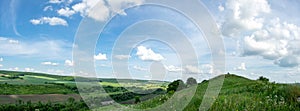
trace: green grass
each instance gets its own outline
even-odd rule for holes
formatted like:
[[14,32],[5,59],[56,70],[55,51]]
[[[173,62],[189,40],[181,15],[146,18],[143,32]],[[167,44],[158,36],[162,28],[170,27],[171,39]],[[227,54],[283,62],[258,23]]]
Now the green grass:
[[[222,89],[219,96],[215,98],[216,100],[212,105],[212,107],[208,110],[215,111],[224,110],[237,111],[246,110],[250,111],[255,110],[275,111],[279,111],[294,110],[292,111],[300,110],[300,103],[296,101],[296,98],[300,96],[300,90],[299,86],[293,85],[280,84],[258,81],[250,80],[246,78],[238,76],[232,75],[226,75]],[[198,84],[196,93],[191,100],[184,110],[187,111],[198,111],[207,87],[209,82]],[[164,102],[172,97],[169,95],[162,95],[152,99],[138,104],[129,106],[136,109],[144,109],[155,108],[163,104],[169,104]],[[185,103],[184,99],[185,97],[181,95],[190,93],[189,88],[178,92],[178,94],[174,93],[173,97],[178,98],[173,104],[175,105],[170,104],[169,109],[179,109],[182,107],[177,103]]]

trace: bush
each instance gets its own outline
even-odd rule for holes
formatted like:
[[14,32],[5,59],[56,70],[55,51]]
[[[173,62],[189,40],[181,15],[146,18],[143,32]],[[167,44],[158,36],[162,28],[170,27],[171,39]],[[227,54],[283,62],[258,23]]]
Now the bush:
[[258,80],[261,81],[265,82],[269,82],[269,79],[265,77],[261,76],[260,76]]
[[186,86],[182,80],[177,80],[173,82],[168,85],[167,92],[174,91],[174,92],[177,91],[181,90],[185,88],[186,88]]
[[139,96],[135,96],[135,102],[136,104],[141,102],[140,97]]
[[189,86],[194,85],[198,84],[197,83],[196,79],[195,79],[191,77],[192,78],[188,78],[187,81],[187,83],[185,83]]

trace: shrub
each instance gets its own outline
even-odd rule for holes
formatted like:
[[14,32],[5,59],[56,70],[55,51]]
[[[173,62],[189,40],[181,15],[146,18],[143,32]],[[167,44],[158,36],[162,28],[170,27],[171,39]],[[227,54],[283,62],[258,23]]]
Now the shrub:
[[139,96],[135,96],[135,102],[136,104],[141,102],[140,97]]
[[182,80],[177,80],[173,82],[168,85],[167,92],[174,91],[174,92],[177,91],[181,90],[185,88],[186,88],[186,86]]
[[197,83],[196,79],[195,79],[191,77],[192,78],[188,78],[187,81],[186,85],[187,84],[189,86],[197,84]]
[[265,77],[261,76],[260,76],[258,80],[261,81],[265,82],[269,82],[269,79]]

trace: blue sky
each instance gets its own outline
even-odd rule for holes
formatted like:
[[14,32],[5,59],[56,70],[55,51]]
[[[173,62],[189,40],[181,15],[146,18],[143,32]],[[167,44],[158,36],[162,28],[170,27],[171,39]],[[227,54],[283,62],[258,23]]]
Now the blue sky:
[[[112,0],[47,0],[1,0],[0,5],[0,69],[9,70],[52,73],[50,74],[72,75],[72,71],[74,64],[72,60],[72,55],[73,43],[78,29],[84,18],[92,20],[98,23],[108,23],[98,41],[95,50],[95,69],[98,75],[105,78],[115,77],[117,72],[112,71],[112,60],[126,60],[128,67],[122,70],[128,70],[133,78],[144,79],[172,80],[180,78],[194,77],[200,81],[217,75],[211,74],[214,66],[211,60],[211,53],[208,45],[203,35],[190,20],[178,12],[178,11],[156,6],[141,6],[123,10],[125,8],[146,3],[148,0],[120,0],[116,1]],[[260,76],[265,76],[276,82],[290,82],[288,83],[300,82],[299,63],[300,23],[299,7],[300,3],[298,0],[281,1],[261,0],[212,0],[214,1],[202,1],[215,20],[222,35],[226,51],[226,72],[235,73],[254,79]],[[181,55],[188,57],[187,55],[196,54],[199,59],[189,58],[180,58],[178,50],[173,49],[177,46],[181,46],[186,48],[185,52]],[[151,74],[152,66],[155,62],[164,67],[161,71],[165,74]],[[138,41],[146,38],[157,38],[158,40]],[[125,53],[125,49],[130,50],[130,53]],[[170,42],[164,42],[159,40],[170,40]],[[93,6],[97,12],[93,13]],[[182,61],[186,62],[188,64],[182,64]],[[194,13],[198,13],[196,9]]]

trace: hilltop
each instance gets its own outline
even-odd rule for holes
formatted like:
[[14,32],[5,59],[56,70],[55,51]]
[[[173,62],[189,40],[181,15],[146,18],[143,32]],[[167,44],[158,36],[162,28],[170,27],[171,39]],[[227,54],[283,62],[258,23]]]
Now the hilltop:
[[[230,74],[219,76],[208,81],[204,81],[196,86],[197,88],[196,92],[191,101],[187,101],[189,104],[185,107],[184,111],[194,111],[198,110],[209,82],[213,82],[219,78],[224,76],[224,83],[219,95],[216,99],[212,106],[209,110],[215,111],[222,110],[246,110],[250,111],[255,110],[270,110],[274,111],[278,110],[291,110],[293,111],[300,110],[300,101],[298,100],[300,96],[300,89],[298,85],[287,84],[271,83],[263,79],[261,80],[251,80],[244,77],[239,76]],[[171,97],[172,95],[166,94],[138,104],[131,107],[141,109],[145,109],[158,106],[164,103],[167,99]],[[179,91],[173,95],[176,98],[175,104],[166,105],[165,110],[172,110],[179,109],[182,107],[179,103],[185,102],[185,96],[189,96],[191,90],[188,88],[183,90]]]

